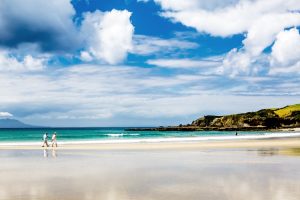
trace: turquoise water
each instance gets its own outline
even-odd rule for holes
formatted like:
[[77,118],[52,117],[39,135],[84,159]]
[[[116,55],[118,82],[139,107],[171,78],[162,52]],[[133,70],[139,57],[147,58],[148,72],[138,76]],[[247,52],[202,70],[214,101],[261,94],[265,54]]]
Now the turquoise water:
[[[168,138],[193,137],[218,136],[234,136],[236,132],[226,131],[196,131],[192,132],[188,131],[180,131],[182,132],[174,131],[169,132],[153,131],[127,131],[123,128],[52,128],[50,129],[0,129],[0,143],[7,142],[37,142],[41,141],[44,133],[47,132],[50,138],[53,132],[57,132],[57,137],[59,141],[82,141],[105,140],[120,140],[129,139]],[[267,132],[239,132],[239,135],[263,135],[268,134]]]

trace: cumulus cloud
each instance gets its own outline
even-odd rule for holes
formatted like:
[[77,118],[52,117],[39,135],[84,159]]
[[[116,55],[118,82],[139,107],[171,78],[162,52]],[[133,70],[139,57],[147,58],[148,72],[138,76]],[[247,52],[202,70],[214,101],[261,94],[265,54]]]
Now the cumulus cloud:
[[91,60],[91,58],[98,60],[102,60],[110,64],[116,64],[122,61],[126,58],[127,54],[132,48],[132,40],[134,28],[130,21],[131,13],[126,10],[121,11],[113,9],[112,11],[108,12],[104,12],[96,11],[93,13],[85,13],[84,18],[81,29],[83,36],[86,40],[86,51],[82,52],[81,56],[83,60]]
[[251,56],[248,54],[247,53],[238,51],[238,49],[234,48],[228,53],[223,61],[223,63],[219,68],[219,72],[220,70],[221,74],[228,74],[233,77],[239,74],[240,73],[246,74],[250,74],[250,71],[249,66],[253,61],[251,60]]
[[[83,21],[79,23],[78,19],[73,21],[76,13],[70,0],[55,0],[51,1],[31,0],[26,1],[14,0],[3,0],[0,4],[0,30],[0,47],[11,50],[15,49],[19,50],[29,46],[34,47],[34,51],[54,54],[62,52],[66,54],[76,54],[76,51],[84,49],[79,56],[84,62],[89,62],[93,60],[99,60],[111,64],[115,64],[123,61],[127,54],[132,48],[132,39],[134,28],[130,21],[131,13],[126,10],[113,10],[105,12],[98,11],[83,13]],[[30,57],[24,59],[27,62],[31,62]]]
[[0,50],[0,71],[5,72],[10,72],[8,71],[15,72],[35,71],[40,71],[44,69],[45,67],[46,58],[35,58],[30,55],[26,55],[22,60],[18,60],[14,55],[11,55],[7,52],[2,50],[1,52]]
[[[293,23],[295,18],[297,23],[299,22],[299,16],[297,12],[289,12],[292,10],[299,9],[300,7],[298,0],[276,0],[272,1],[266,0],[253,0],[255,1],[245,0],[234,1],[230,0],[226,1],[217,0],[213,1],[195,0],[188,1],[172,0],[153,0],[161,5],[163,9],[162,16],[172,19],[174,21],[179,22],[187,26],[195,28],[200,32],[204,32],[212,35],[225,37],[246,32],[258,23],[261,18],[270,17],[268,22],[272,23],[273,17],[277,17],[283,14],[291,14],[295,17],[291,18],[287,15],[287,23]],[[277,25],[276,24],[273,20],[273,25]]]
[[175,22],[179,22],[186,26],[194,28],[199,32],[209,34],[213,36],[228,37],[237,34],[245,34],[245,38],[241,49],[233,49],[226,58],[222,67],[224,72],[234,76],[238,74],[252,74],[256,72],[250,67],[260,60],[264,50],[273,43],[278,33],[284,29],[300,25],[300,12],[299,14],[300,4],[298,0],[276,0],[272,1],[266,0],[255,0],[223,1],[217,0],[213,1],[195,0],[188,1],[172,0],[153,0],[157,3],[160,4],[163,10],[161,16],[168,18]]
[[0,118],[9,118],[14,116],[10,113],[8,112],[7,112],[0,112]]
[[[84,62],[91,62],[95,61],[103,63],[114,64],[122,62],[126,57],[128,53],[136,54],[145,56],[164,52],[172,53],[179,50],[198,48],[198,44],[177,38],[163,39],[155,37],[140,35],[134,35],[134,27],[130,21],[131,13],[126,10],[114,10],[103,12],[99,11],[82,13],[82,18],[75,19],[76,12],[70,0],[57,0],[51,1],[29,0],[25,2],[18,0],[3,0],[0,4],[0,29],[5,31],[0,31],[0,47],[8,50],[10,55],[14,51],[18,59],[14,61],[24,60],[25,63],[31,62],[30,57],[25,58],[26,55],[30,54],[49,53],[54,56],[62,52],[66,55],[71,56],[78,57]],[[31,63],[35,69],[39,63]],[[76,53],[80,51],[79,55]]]
[[81,51],[80,54],[80,58],[82,61],[89,62],[93,60],[93,58],[91,54],[89,52],[85,51]]
[[22,1],[18,0],[1,0],[0,7],[0,45],[7,47],[17,47],[22,44],[29,43],[36,43],[42,51],[64,51],[76,48],[79,43],[75,26],[73,23],[72,19],[75,14],[75,11],[70,1],[71,0],[53,0],[49,1],[33,0]]
[[292,29],[281,31],[276,37],[276,39],[273,46],[272,47],[272,51],[270,57],[270,63],[271,65],[269,73],[270,75],[299,74],[300,72],[300,36],[299,32],[296,28],[292,28]]
[[271,56],[273,65],[280,64],[278,65],[283,65],[285,66],[294,64],[300,60],[300,36],[299,31],[295,28],[291,29],[282,31],[276,36],[276,40],[272,48],[272,51]]
[[[130,20],[131,13],[125,10],[115,10],[104,12],[96,11],[83,14],[82,19],[76,26],[72,19],[75,13],[70,1],[64,0],[45,1],[29,0],[25,2],[16,0],[3,0],[0,4],[0,28],[5,31],[0,31],[0,42],[2,46],[0,54],[0,110],[6,111],[19,118],[52,125],[78,125],[78,122],[95,120],[94,125],[104,125],[105,120],[112,125],[131,125],[123,121],[134,119],[133,125],[140,125],[140,121],[148,122],[149,118],[157,120],[155,124],[162,123],[163,118],[178,119],[193,119],[195,115],[229,113],[236,111],[247,111],[271,105],[278,106],[293,103],[299,99],[299,77],[295,76],[284,79],[278,79],[274,76],[267,78],[254,75],[263,70],[264,62],[271,60],[272,64],[270,74],[291,73],[299,73],[300,69],[298,48],[299,32],[292,28],[298,24],[297,2],[290,0],[284,1],[217,0],[206,1],[198,0],[183,1],[179,0],[154,0],[163,7],[161,15],[172,20],[194,28],[200,32],[221,37],[229,37],[235,34],[246,34],[242,49],[233,49],[225,55],[203,59],[196,59],[197,55],[189,58],[182,54],[177,58],[178,52],[198,48],[202,44],[197,44],[189,37],[160,38],[151,36],[134,35],[134,28]],[[40,54],[30,54],[32,48],[40,48],[43,52],[64,51],[70,48],[77,50],[76,56],[85,62],[98,63],[94,64],[62,67],[50,67],[44,70],[49,58]],[[149,56],[147,64],[158,66],[147,68],[117,65],[125,59],[128,53]],[[271,55],[266,55],[263,51],[274,42]],[[220,75],[227,74],[238,77],[233,79]],[[63,124],[74,120],[72,124]],[[269,105],[262,105],[265,101]],[[216,109],[213,105],[220,105]],[[249,102],[253,103],[250,109]],[[114,64],[114,66],[102,64]],[[80,45],[75,44],[79,41]]]

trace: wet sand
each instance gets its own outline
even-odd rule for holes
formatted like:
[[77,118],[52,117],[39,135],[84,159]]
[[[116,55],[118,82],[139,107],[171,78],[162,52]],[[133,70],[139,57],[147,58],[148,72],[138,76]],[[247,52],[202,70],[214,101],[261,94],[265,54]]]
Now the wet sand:
[[279,199],[292,200],[299,199],[300,193],[300,147],[298,137],[289,139],[281,139],[250,141],[207,142],[185,143],[139,144],[76,145],[64,146],[55,149],[43,149],[39,147],[3,147],[0,151],[0,200],[21,200],[34,199],[53,200],[57,199],[74,200],[113,199],[132,200],[150,199],[165,200],[200,199],[213,200],[222,199],[227,200],[253,199],[257,200],[270,199],[275,200]]
[[[148,150],[159,149],[163,150],[168,149],[182,150],[187,149],[212,149],[235,148],[257,148],[266,147],[287,148],[300,147],[300,137],[298,136],[296,137],[287,137],[259,139],[246,139],[228,140],[206,141],[192,141],[184,142],[186,141],[163,142],[130,142],[122,143],[120,140],[120,143],[89,143],[67,144],[60,144],[58,141],[58,150],[122,150]],[[31,144],[27,145],[0,145],[0,150],[34,150],[45,149],[39,145],[42,145],[38,143],[34,145]],[[52,147],[48,147],[48,149],[52,149]]]

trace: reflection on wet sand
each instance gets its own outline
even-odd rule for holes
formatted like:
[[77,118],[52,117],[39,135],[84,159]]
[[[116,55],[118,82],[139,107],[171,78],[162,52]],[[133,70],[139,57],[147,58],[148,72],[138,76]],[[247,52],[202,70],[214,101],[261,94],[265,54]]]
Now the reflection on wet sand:
[[282,152],[282,154],[292,156],[300,156],[300,148],[286,148],[288,149],[284,149]]
[[300,148],[286,148],[282,149],[274,148],[265,148],[261,149],[258,149],[257,151],[259,156],[270,156],[281,155],[296,156],[300,156]]
[[52,148],[52,157],[55,158],[57,157],[56,149],[54,148]]
[[43,155],[46,159],[48,156],[48,149],[43,149]]
[[279,149],[277,148],[265,148],[261,149],[258,149],[257,151],[259,156],[274,156],[279,154]]
[[[259,200],[267,199],[278,200],[296,200],[300,195],[299,169],[300,165],[300,158],[280,155],[266,156],[259,156],[258,151],[236,150],[205,150],[199,151],[195,150],[183,151],[168,150],[144,151],[75,151],[59,151],[60,156],[55,159],[43,159],[40,155],[40,151],[26,151],[19,155],[17,150],[6,150],[1,152],[0,161],[0,200],[29,199],[42,199],[49,200],[60,199],[69,200],[120,199],[124,200],[135,199],[179,200],[186,199],[200,199],[213,200],[217,199],[232,200],[248,199]],[[52,156],[56,157],[56,151],[52,151]]]
[[[49,156],[49,150],[45,148],[43,150],[43,157],[46,158]],[[52,157],[55,158],[57,157],[57,150],[54,148],[52,148],[51,153]]]

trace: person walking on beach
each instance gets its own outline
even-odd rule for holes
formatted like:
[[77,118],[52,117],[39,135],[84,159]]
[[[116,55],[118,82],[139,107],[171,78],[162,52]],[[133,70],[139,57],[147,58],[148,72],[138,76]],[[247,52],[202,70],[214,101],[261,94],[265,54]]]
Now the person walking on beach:
[[57,141],[56,132],[54,132],[52,136],[52,141],[51,139],[52,143],[52,147],[54,147],[54,144],[56,148],[57,146]]
[[46,132],[43,136],[43,144],[42,146],[43,148],[46,144],[46,147],[49,147],[48,142],[48,135]]

